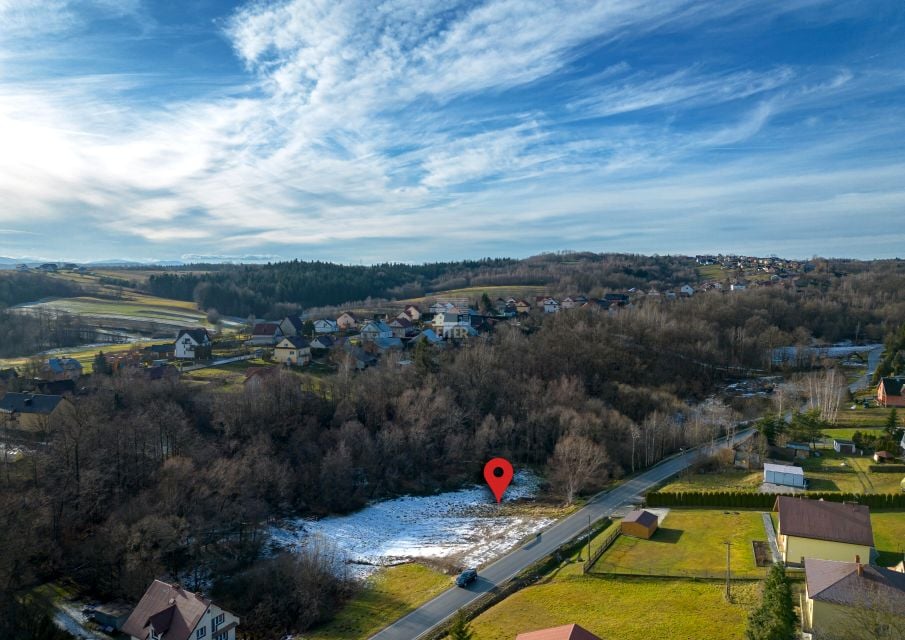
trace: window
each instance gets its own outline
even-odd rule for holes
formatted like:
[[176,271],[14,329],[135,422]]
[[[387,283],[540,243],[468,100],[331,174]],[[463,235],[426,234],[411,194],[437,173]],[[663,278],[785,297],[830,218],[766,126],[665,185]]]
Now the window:
[[222,625],[225,619],[225,613],[221,613],[212,619],[212,632],[214,632],[218,629],[220,625]]
[[199,628],[198,629],[196,633],[196,639],[200,639],[205,637],[206,635],[206,628],[207,627],[203,626]]
[[213,640],[229,640],[229,631],[227,631],[216,635],[211,639]]

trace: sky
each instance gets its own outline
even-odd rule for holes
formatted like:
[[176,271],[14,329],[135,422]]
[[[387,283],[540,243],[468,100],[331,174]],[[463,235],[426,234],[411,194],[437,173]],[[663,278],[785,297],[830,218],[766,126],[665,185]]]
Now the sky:
[[796,257],[905,257],[905,4],[897,0],[781,0],[608,0],[594,1],[314,0],[0,0],[0,256],[72,260],[229,260],[322,259],[345,263],[416,262],[497,256],[517,257],[562,250],[659,254],[734,253]]

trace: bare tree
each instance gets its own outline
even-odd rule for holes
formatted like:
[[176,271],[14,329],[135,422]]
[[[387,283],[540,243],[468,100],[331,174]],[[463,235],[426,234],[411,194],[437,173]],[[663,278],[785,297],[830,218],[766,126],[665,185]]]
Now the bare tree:
[[820,418],[829,423],[835,423],[840,405],[847,388],[844,376],[837,372],[836,368],[828,368],[819,373],[806,376],[802,385],[808,404],[808,408],[817,408],[820,412]]
[[609,459],[604,448],[587,437],[568,434],[561,438],[557,443],[552,457],[549,463],[551,471],[550,477],[553,484],[563,494],[566,504],[572,504],[577,493],[586,488],[595,482],[603,482],[608,474],[603,470]]

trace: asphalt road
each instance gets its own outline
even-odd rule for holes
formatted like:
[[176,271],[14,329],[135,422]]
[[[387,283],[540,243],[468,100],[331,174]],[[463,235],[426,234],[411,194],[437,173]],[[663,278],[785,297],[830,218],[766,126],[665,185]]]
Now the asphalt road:
[[[590,500],[587,505],[543,531],[540,541],[533,540],[522,547],[516,549],[479,571],[479,578],[467,588],[452,587],[373,636],[371,640],[415,640],[452,615],[463,606],[477,599],[498,585],[502,584],[527,567],[540,560],[565,543],[587,531],[589,515],[592,523],[608,515],[617,508],[640,501],[639,496],[654,486],[688,467],[700,456],[710,450],[708,446],[686,452],[664,461],[610,491],[599,494]],[[746,429],[735,434],[734,443],[747,438],[754,430]],[[718,447],[726,447],[724,439],[718,442]]]
[[857,380],[850,385],[849,390],[854,394],[866,388],[870,385],[872,377],[882,357],[884,349],[882,345],[878,345],[871,349],[868,353],[867,373],[862,377]]

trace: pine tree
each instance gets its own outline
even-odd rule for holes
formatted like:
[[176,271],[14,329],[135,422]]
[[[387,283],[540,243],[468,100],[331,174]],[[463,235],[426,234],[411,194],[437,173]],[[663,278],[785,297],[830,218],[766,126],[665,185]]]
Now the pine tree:
[[453,618],[449,631],[448,637],[452,640],[474,640],[474,634],[469,625],[465,614],[460,610]]
[[746,634],[746,640],[791,640],[794,635],[796,617],[793,604],[791,585],[782,565],[776,563],[771,569],[765,581],[762,604],[750,614]]
[[897,409],[895,407],[891,408],[891,409],[886,421],[884,428],[887,433],[891,436],[894,436],[896,431],[898,428],[898,422]]

